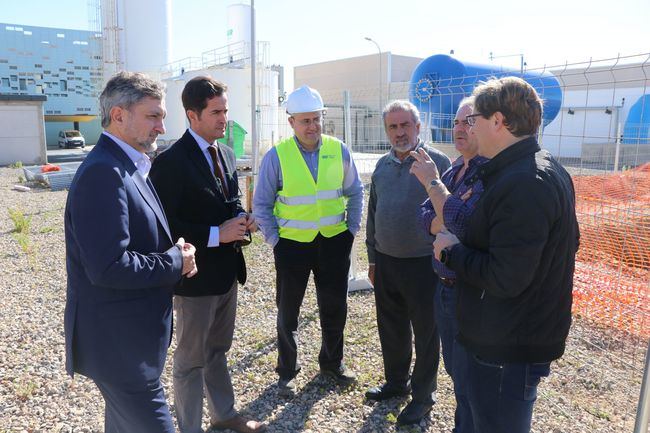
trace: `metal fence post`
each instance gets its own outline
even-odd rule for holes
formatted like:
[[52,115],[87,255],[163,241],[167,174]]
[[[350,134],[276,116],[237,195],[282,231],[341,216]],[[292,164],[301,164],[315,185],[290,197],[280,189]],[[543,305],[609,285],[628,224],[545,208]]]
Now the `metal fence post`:
[[648,348],[646,352],[646,359],[643,380],[642,382],[637,411],[634,433],[647,433],[650,420],[650,346],[650,342],[649,340]]
[[[351,262],[349,274],[348,288],[348,292],[371,289],[373,287],[365,276],[358,274],[356,263],[357,256],[356,252],[357,236],[355,238],[351,253]],[[352,146],[351,141],[352,136],[351,131],[351,113],[350,92],[346,89],[343,96],[344,102],[343,112],[344,124],[344,132],[345,142],[348,146],[351,153],[352,151]]]

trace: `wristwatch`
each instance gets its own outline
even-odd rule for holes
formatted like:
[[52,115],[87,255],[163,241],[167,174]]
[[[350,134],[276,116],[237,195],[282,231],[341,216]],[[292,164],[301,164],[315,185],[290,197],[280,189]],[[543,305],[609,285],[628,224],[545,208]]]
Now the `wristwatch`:
[[430,190],[434,187],[442,184],[441,180],[438,178],[434,179],[426,186],[426,191],[428,194]]
[[441,250],[440,255],[440,260],[439,260],[441,263],[446,265],[449,261],[451,256],[451,251],[452,247],[448,246]]

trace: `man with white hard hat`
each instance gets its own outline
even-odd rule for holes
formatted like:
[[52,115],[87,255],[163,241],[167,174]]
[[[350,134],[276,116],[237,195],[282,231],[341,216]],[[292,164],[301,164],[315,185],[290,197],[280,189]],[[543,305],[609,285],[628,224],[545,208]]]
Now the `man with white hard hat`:
[[347,289],[351,247],[355,236],[359,229],[363,203],[363,187],[349,150],[339,139],[322,134],[323,101],[318,91],[305,85],[293,91],[287,98],[286,108],[294,135],[280,142],[266,154],[261,164],[253,205],[259,226],[267,242],[273,247],[276,270],[276,289],[278,348],[278,361],[277,365],[279,396],[292,397],[296,390],[295,378],[300,370],[297,353],[298,317],[310,273],[313,272],[319,308],[322,339],[319,361],[321,374],[334,380],[340,385],[349,385],[355,381],[355,376],[343,363],[343,335],[347,314]]

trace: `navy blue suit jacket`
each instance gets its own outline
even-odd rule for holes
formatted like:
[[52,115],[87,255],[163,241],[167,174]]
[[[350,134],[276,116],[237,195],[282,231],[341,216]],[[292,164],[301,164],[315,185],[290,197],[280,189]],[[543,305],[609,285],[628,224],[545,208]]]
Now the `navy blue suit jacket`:
[[161,375],[171,337],[172,299],[174,287],[181,280],[182,256],[179,248],[174,245],[163,209],[150,182],[144,179],[124,151],[106,135],[102,136],[79,168],[69,190],[65,213],[66,262],[67,270],[67,298],[65,314],[66,370],[71,375],[76,372],[96,380],[118,384],[148,383]]

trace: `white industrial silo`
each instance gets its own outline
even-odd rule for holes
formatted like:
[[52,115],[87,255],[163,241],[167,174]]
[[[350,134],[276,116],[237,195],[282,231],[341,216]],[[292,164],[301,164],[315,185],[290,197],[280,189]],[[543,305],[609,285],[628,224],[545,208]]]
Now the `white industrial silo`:
[[[231,50],[237,50],[241,45],[236,43],[242,42],[245,50],[244,57],[249,57],[250,52],[251,30],[251,6],[246,4],[232,4],[228,6],[227,13],[227,43]],[[238,53],[229,53],[235,55]]]
[[146,73],[154,78],[159,78],[161,67],[169,63],[171,58],[171,0],[101,0],[102,26],[104,38],[103,51],[105,78],[109,77],[118,71],[123,70]]

